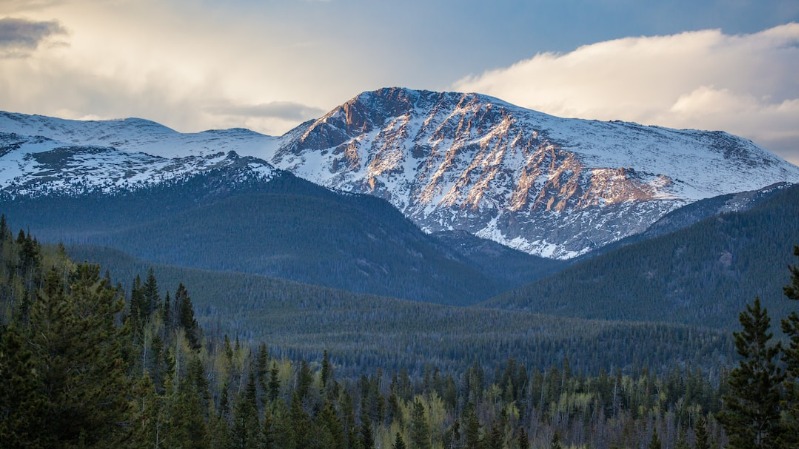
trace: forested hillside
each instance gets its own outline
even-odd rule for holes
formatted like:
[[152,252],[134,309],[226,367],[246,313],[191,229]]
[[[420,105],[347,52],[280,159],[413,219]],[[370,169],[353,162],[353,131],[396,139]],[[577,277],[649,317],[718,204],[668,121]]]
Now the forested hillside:
[[626,320],[664,321],[729,329],[737,328],[737,313],[758,294],[769,309],[779,314],[787,313],[790,305],[783,300],[780,288],[788,280],[785,268],[791,261],[791,248],[799,233],[799,185],[793,185],[776,193],[750,210],[713,216],[685,229],[621,248],[614,251],[579,263],[555,275],[501,295],[484,304],[492,307],[531,310],[541,313],[576,317]]
[[75,264],[66,257],[62,248],[42,247],[31,235],[21,232],[14,238],[2,221],[1,227],[2,323],[0,337],[0,434],[4,447],[301,448],[496,448],[583,447],[602,448],[639,446],[654,441],[702,447],[709,442],[724,443],[725,437],[712,415],[720,406],[719,379],[709,383],[707,375],[696,369],[675,367],[660,376],[648,370],[624,372],[603,370],[590,376],[576,372],[568,358],[543,369],[525,359],[507,359],[502,363],[485,363],[477,357],[464,372],[451,372],[431,365],[420,373],[380,368],[365,370],[358,376],[342,376],[336,351],[305,359],[279,357],[266,345],[227,336],[212,337],[197,323],[192,293],[181,284],[175,290],[165,289],[153,273],[134,282],[129,290],[114,286],[97,265]]
[[[455,373],[462,373],[475,361],[496,367],[512,357],[543,369],[559,365],[566,357],[575,372],[590,374],[617,369],[632,372],[645,368],[662,374],[677,365],[701,366],[717,379],[719,367],[729,364],[733,355],[733,344],[728,335],[717,331],[688,326],[638,322],[634,323],[557,317],[525,311],[454,307],[372,296],[239,273],[222,273],[155,265],[152,271],[165,287],[172,291],[182,282],[191,292],[198,319],[209,332],[219,337],[224,333],[251,341],[266,341],[274,353],[295,358],[319,358],[324,347],[336,354],[342,374],[356,375],[366,369],[407,369],[412,373],[421,373],[427,364]],[[150,265],[113,250],[70,246],[69,251],[77,260],[94,262],[110,269],[113,278],[123,282],[129,290],[135,277],[146,278]]]

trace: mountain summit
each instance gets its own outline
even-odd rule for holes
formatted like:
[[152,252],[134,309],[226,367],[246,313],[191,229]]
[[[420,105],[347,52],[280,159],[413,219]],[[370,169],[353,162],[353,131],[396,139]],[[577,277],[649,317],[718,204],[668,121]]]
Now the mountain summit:
[[461,229],[533,254],[557,258],[570,258],[643,230],[667,212],[696,200],[733,192],[753,190],[775,182],[799,180],[799,169],[748,141],[726,133],[670,129],[620,122],[606,122],[559,118],[525,109],[485,95],[388,88],[362,94],[334,109],[283,143],[269,160],[276,166],[330,188],[371,194],[387,199],[426,231]]
[[[760,188],[776,182],[799,182],[799,169],[745,139],[722,132],[670,129],[615,121],[607,122],[558,118],[483,95],[388,88],[360,94],[316,120],[307,122],[277,138],[239,129],[182,134],[143,119],[81,122],[18,114],[0,114],[0,133],[5,133],[0,169],[1,190],[20,193],[18,181],[25,180],[27,192],[42,170],[54,177],[53,167],[41,162],[51,160],[30,148],[62,152],[69,146],[72,170],[82,160],[97,159],[77,157],[78,146],[100,146],[130,153],[153,155],[175,163],[169,169],[231,151],[259,158],[274,166],[334,190],[371,194],[386,199],[427,232],[462,230],[532,254],[561,259],[573,257],[645,230],[668,212],[699,199]],[[13,155],[20,146],[28,148],[28,156]],[[60,142],[42,145],[41,137]]]

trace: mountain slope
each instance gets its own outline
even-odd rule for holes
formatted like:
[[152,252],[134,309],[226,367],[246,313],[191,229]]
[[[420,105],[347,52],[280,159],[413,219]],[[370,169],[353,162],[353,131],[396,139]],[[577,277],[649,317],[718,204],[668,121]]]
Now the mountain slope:
[[[0,209],[14,226],[28,229],[43,240],[100,244],[117,248],[152,262],[208,269],[262,274],[362,292],[442,303],[472,304],[498,293],[508,285],[505,280],[485,273],[479,266],[423,232],[385,201],[370,196],[335,193],[282,171],[272,169],[269,176],[264,176],[265,163],[230,153],[205,170],[158,184],[132,189],[87,191],[80,195],[55,196],[49,195],[7,197],[0,200]],[[36,153],[39,160],[51,157],[50,152]],[[96,147],[84,148],[89,157],[95,155]],[[536,278],[532,275],[511,285],[517,285]],[[74,157],[84,157],[76,147]],[[531,266],[537,262],[528,256]]]
[[[725,133],[670,129],[627,123],[563,119],[528,110],[482,95],[389,88],[361,94],[316,120],[305,123],[278,138],[239,129],[183,134],[142,119],[82,122],[0,112],[3,152],[0,158],[0,189],[22,196],[36,190],[36,183],[59,174],[45,165],[19,159],[19,154],[35,153],[37,144],[68,152],[71,147],[88,146],[132,153],[154,165],[195,171],[200,164],[212,165],[230,151],[259,158],[303,178],[332,189],[376,196],[387,200],[426,232],[461,230],[535,255],[563,259],[575,257],[645,230],[664,215],[694,201],[730,193],[755,190],[776,182],[799,182],[799,169],[746,140]],[[111,165],[85,165],[102,179],[106,170],[112,181],[100,180],[95,184],[127,188]],[[150,185],[171,177],[170,168],[123,175]],[[71,175],[50,184],[45,193],[81,191]]]
[[759,294],[773,316],[784,316],[794,305],[783,298],[782,288],[788,281],[787,265],[796,262],[792,255],[792,246],[799,243],[799,184],[772,191],[766,199],[747,211],[724,213],[710,217],[687,228],[629,245],[579,263],[553,276],[501,295],[487,302],[487,306],[587,318],[631,320],[653,320],[736,329],[738,313]]

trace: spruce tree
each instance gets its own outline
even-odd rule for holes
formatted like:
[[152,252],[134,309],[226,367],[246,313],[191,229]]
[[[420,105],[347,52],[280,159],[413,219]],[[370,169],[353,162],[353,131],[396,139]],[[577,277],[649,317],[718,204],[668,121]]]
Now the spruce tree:
[[656,428],[654,428],[652,434],[650,441],[647,447],[649,449],[662,449],[662,444],[660,439]]
[[431,449],[431,438],[430,431],[423,404],[417,399],[414,403],[413,406],[410,425],[410,449]]
[[478,449],[481,447],[480,434],[480,424],[473,406],[470,403],[464,413],[465,417],[465,449]]
[[553,435],[550,445],[550,449],[563,449],[561,442],[559,433],[556,430]]
[[731,371],[729,379],[729,394],[724,396],[724,409],[720,415],[720,419],[730,439],[729,448],[734,449],[770,449],[778,447],[782,431],[780,420],[780,387],[785,375],[776,363],[780,352],[780,344],[771,344],[770,319],[766,309],[761,307],[760,299],[756,298],[753,306],[747,305],[746,311],[742,312],[739,317],[743,330],[734,333],[736,349],[742,359],[737,367]]
[[697,421],[695,428],[695,442],[694,449],[710,449],[709,437],[707,429],[707,422],[705,417],[700,417]]
[[361,424],[360,434],[361,448],[364,449],[375,449],[374,438],[372,429],[371,425],[371,421],[368,415],[364,414],[361,419],[362,423]]
[[392,449],[406,449],[406,446],[401,434],[398,431],[395,436],[395,438],[394,442],[392,446]]
[[529,439],[527,434],[524,428],[522,426],[519,430],[517,441],[518,449],[528,449],[530,445]]
[[47,425],[44,414],[46,404],[41,394],[41,384],[33,355],[25,343],[23,336],[13,323],[0,334],[0,440],[5,448],[46,447],[52,443],[43,438],[42,428]]
[[[799,313],[794,310],[785,318],[781,322],[782,331],[788,338],[787,347],[783,348],[782,358],[786,367],[785,392],[784,404],[783,425],[785,431],[782,436],[782,446],[791,448],[799,447]],[[790,284],[784,287],[784,294],[790,300],[799,301],[799,266],[791,265],[789,269],[791,276]],[[799,256],[799,246],[794,246],[794,255]]]
[[123,331],[116,326],[116,318],[125,305],[116,290],[110,287],[106,279],[101,279],[99,267],[95,265],[78,265],[70,277],[70,286],[64,285],[61,273],[54,269],[48,272],[38,300],[32,305],[30,321],[32,346],[47,405],[46,412],[47,425],[40,431],[56,446],[112,447],[118,444],[126,434],[123,417],[127,416],[129,405],[124,392],[129,391],[130,383],[126,375],[127,367],[122,355]]

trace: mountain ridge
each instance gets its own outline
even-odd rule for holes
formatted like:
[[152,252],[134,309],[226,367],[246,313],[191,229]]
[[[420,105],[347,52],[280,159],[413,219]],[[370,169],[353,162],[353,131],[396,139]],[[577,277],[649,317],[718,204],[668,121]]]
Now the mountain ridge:
[[[722,132],[679,130],[614,121],[608,122],[560,118],[519,107],[487,95],[386,88],[357,95],[316,120],[307,121],[280,137],[267,136],[240,129],[209,131],[185,134],[139,119],[104,122],[77,122],[18,114],[0,113],[0,132],[31,136],[45,133],[62,138],[61,146],[97,145],[132,154],[144,154],[171,159],[188,167],[191,160],[212,164],[211,155],[237,154],[261,159],[270,167],[284,170],[333,190],[369,194],[387,200],[426,232],[461,230],[534,255],[567,260],[644,231],[667,213],[698,200],[719,195],[754,190],[775,182],[799,182],[799,169],[748,141]],[[6,154],[0,160],[0,188],[5,191],[14,190],[13,170]],[[110,128],[127,127],[115,134]],[[39,172],[29,178],[45,179]],[[157,134],[145,134],[154,126]]]

